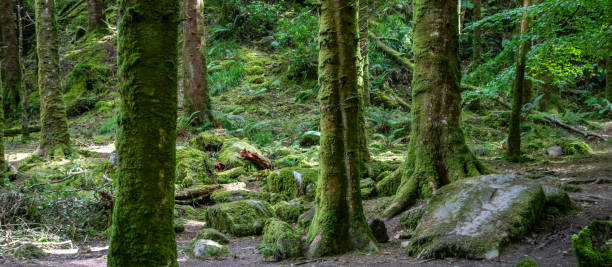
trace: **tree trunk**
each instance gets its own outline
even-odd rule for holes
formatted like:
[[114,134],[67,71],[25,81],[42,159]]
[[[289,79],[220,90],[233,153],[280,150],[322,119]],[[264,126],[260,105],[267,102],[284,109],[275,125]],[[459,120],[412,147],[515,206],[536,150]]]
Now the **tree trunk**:
[[4,89],[2,82],[1,75],[0,76],[0,186],[3,186],[5,182],[6,178],[6,172],[7,166],[4,155],[4,131],[3,100],[2,93]]
[[121,16],[118,37],[119,90],[121,98],[119,114],[116,146],[118,154],[118,191],[113,213],[108,262],[108,266],[178,266],[175,237],[173,228],[174,188],[176,155],[177,85],[178,73],[177,73],[179,6],[178,0],[121,0],[119,6]]
[[184,63],[183,86],[183,106],[186,116],[191,116],[191,114],[196,113],[196,120],[193,122],[199,125],[214,121],[211,109],[211,105],[210,94],[207,85],[207,74],[205,52],[205,41],[204,28],[202,14],[202,0],[183,0],[183,11],[185,18],[183,22],[183,58]]
[[71,153],[67,121],[65,107],[60,86],[59,68],[59,59],[57,33],[55,21],[55,9],[54,0],[37,0],[35,9],[36,13],[36,28],[38,63],[38,79],[41,108],[41,126],[40,143],[38,148],[36,154],[40,156],[48,156],[63,157]]
[[538,85],[538,93],[543,95],[539,102],[539,106],[538,108],[540,111],[558,113],[562,112],[561,94],[559,86],[554,84],[554,78],[552,73],[548,70],[546,66],[542,66],[543,70],[539,73],[539,78],[543,83]]
[[[22,132],[22,140],[25,141],[29,139],[29,125],[27,105],[28,91],[25,85],[25,79],[22,78],[20,84],[22,92],[21,106]],[[18,21],[17,19],[18,31],[19,57],[24,56],[23,49],[23,39],[24,25],[23,21],[25,14],[25,7],[22,0],[17,0],[17,11]],[[25,77],[25,68],[23,64],[20,64],[20,69],[21,77]]]
[[608,100],[608,101],[612,103],[612,50],[608,55],[606,59],[606,66],[607,70],[606,79],[606,96]]
[[461,104],[460,85],[460,63],[458,55],[458,24],[457,0],[415,0],[413,4],[415,26],[413,47],[415,63],[412,90],[413,94],[412,125],[409,145],[406,159],[403,165],[401,183],[391,205],[383,212],[387,218],[397,214],[415,203],[417,199],[430,197],[439,187],[461,179],[482,174],[488,171],[472,153],[466,144],[464,135],[460,125]]
[[0,0],[0,28],[3,42],[0,46],[4,46],[3,53],[5,72],[5,94],[8,99],[6,109],[5,116],[10,117],[19,114],[20,107],[21,79],[22,81],[21,67],[16,30],[16,22],[14,13],[13,0]]
[[104,1],[102,0],[87,0],[88,4],[89,18],[89,31],[93,31],[103,26],[104,26]]
[[359,129],[359,132],[363,141],[361,145],[361,155],[363,156],[363,160],[365,171],[361,174],[365,175],[361,178],[367,178],[366,176],[370,176],[371,172],[370,163],[370,156],[366,131],[365,118],[365,106],[370,104],[369,79],[369,55],[368,57],[369,50],[368,35],[369,29],[368,25],[369,17],[370,0],[359,0],[358,22],[359,32],[360,60],[361,59],[358,71],[360,79],[359,82],[359,87],[361,90],[361,95],[363,95],[363,99],[360,105],[359,114],[359,120],[362,124]]
[[[509,161],[519,162],[521,158],[520,148],[521,144],[521,126],[522,119],[521,117],[522,107],[524,103],[525,83],[525,73],[527,54],[530,48],[530,44],[528,40],[521,40],[518,49],[516,59],[516,65],[515,78],[513,86],[513,95],[512,112],[509,131],[507,157]],[[523,35],[527,33],[529,20],[528,14],[524,13],[520,24],[519,33],[521,39],[523,39]],[[528,7],[530,4],[529,0],[521,0],[524,8]]]
[[367,224],[363,211],[360,193],[360,178],[365,170],[360,146],[364,141],[359,129],[364,124],[359,114],[363,98],[358,82],[359,64],[358,21],[358,0],[322,0],[319,33],[319,75],[320,87],[319,94],[321,114],[321,147],[320,158],[321,170],[317,185],[315,214],[307,235],[308,256],[313,257],[337,254],[356,249],[375,250],[374,238]]
[[[473,50],[472,69],[474,69],[480,64],[481,58],[481,37],[480,26],[479,28],[478,26],[474,28],[473,33]],[[480,20],[481,18],[481,0],[473,0],[473,21],[476,22]]]

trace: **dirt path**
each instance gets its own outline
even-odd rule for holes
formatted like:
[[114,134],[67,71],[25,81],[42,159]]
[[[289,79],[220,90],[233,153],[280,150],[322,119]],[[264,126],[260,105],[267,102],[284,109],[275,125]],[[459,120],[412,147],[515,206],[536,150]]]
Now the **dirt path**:
[[[556,159],[549,162],[517,165],[499,161],[487,163],[495,168],[533,177],[551,176],[562,182],[571,184],[578,191],[569,193],[575,204],[580,208],[568,214],[547,218],[538,223],[533,233],[516,242],[503,251],[500,258],[490,261],[480,261],[452,259],[427,261],[408,257],[402,253],[401,240],[393,239],[393,229],[390,229],[391,242],[379,246],[379,253],[365,253],[355,252],[340,256],[323,258],[314,260],[301,259],[281,262],[270,262],[254,252],[255,247],[261,242],[261,237],[233,238],[228,247],[236,256],[203,261],[189,259],[186,253],[194,236],[203,224],[195,221],[187,221],[185,232],[177,237],[177,243],[179,254],[179,265],[184,267],[197,266],[277,266],[281,265],[326,266],[404,266],[408,265],[421,266],[512,266],[521,259],[528,257],[535,259],[539,266],[575,266],[575,259],[571,251],[571,235],[577,232],[591,221],[597,219],[612,220],[612,156],[612,148],[586,156]],[[91,251],[80,254],[63,254],[60,250],[43,260],[26,262],[5,262],[5,266],[106,266],[107,243],[91,245]]]

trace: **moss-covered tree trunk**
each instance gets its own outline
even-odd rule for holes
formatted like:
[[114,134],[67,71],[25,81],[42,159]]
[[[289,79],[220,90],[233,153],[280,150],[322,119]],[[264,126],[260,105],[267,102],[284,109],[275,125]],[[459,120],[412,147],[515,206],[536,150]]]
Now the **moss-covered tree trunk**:
[[607,70],[606,79],[606,96],[608,100],[608,101],[612,102],[612,51],[610,50],[609,49],[609,53],[606,59],[606,66]]
[[[478,26],[473,29],[473,34],[472,38],[473,48],[472,69],[474,69],[480,64],[481,58],[481,34],[480,27]],[[475,22],[481,20],[481,0],[473,0],[473,21]]]
[[414,0],[413,5],[415,26],[413,47],[415,64],[412,83],[413,101],[411,133],[407,156],[400,172],[402,174],[401,183],[391,204],[384,212],[385,216],[390,217],[413,205],[417,199],[429,197],[440,187],[460,179],[485,173],[486,169],[473,154],[466,144],[464,135],[460,125],[461,104],[460,85],[460,63],[458,55],[458,24],[457,0]]
[[[25,84],[25,79],[21,78],[21,88],[22,92],[21,107],[22,133],[22,140],[24,141],[29,139],[29,129],[28,131],[29,123],[28,112],[27,108],[28,96],[28,90]],[[23,41],[25,9],[23,0],[17,0],[17,14],[18,18],[17,22],[18,28],[18,36],[19,52],[20,58],[23,54]],[[22,63],[20,71],[22,77],[24,77],[25,69],[24,65]]]
[[205,54],[205,41],[204,28],[202,16],[202,0],[183,0],[183,12],[185,17],[183,23],[183,55],[184,63],[183,86],[183,106],[186,116],[190,116],[196,112],[196,120],[193,121],[197,124],[203,124],[207,122],[214,122],[211,104],[210,95],[207,84],[207,72]]
[[68,131],[68,127],[64,102],[60,86],[59,68],[59,58],[57,32],[55,21],[55,7],[54,0],[36,0],[35,5],[37,50],[38,60],[38,80],[41,110],[41,130],[39,147],[37,149],[36,154],[40,156],[51,156],[62,157],[70,153],[70,137]]
[[179,6],[178,0],[121,0],[119,4],[120,16],[118,40],[119,90],[121,96],[116,145],[118,156],[118,189],[112,218],[111,241],[108,257],[108,266],[177,266],[175,234],[173,228],[174,189],[176,154],[177,84],[177,73]]
[[88,0],[87,3],[88,3],[89,21],[89,30],[92,31],[96,30],[101,27],[104,26],[104,1],[102,0]]
[[[512,112],[509,130],[507,156],[508,161],[519,162],[521,158],[520,148],[521,146],[521,127],[522,117],[521,119],[522,108],[525,99],[524,95],[526,90],[525,75],[526,63],[528,50],[530,49],[530,44],[528,40],[522,40],[524,37],[523,35],[527,33],[529,21],[528,14],[524,13],[518,30],[521,40],[518,47],[516,58],[516,64],[515,79],[513,85],[513,95]],[[530,4],[530,0],[519,0],[526,9]]]
[[2,43],[0,47],[2,46],[5,71],[4,73],[5,83],[5,94],[8,99],[5,114],[9,117],[19,114],[20,106],[21,82],[22,78],[20,57],[19,53],[16,29],[16,22],[14,12],[13,0],[0,0],[0,29],[2,36]]
[[4,155],[4,125],[3,98],[2,96],[4,92],[4,88],[2,82],[2,77],[0,74],[0,186],[3,186],[5,182],[6,176],[6,163]]
[[359,133],[364,121],[359,114],[363,100],[362,91],[359,87],[358,76],[359,71],[358,6],[358,0],[322,0],[319,27],[319,78],[320,86],[319,95],[321,114],[321,147],[320,158],[321,170],[317,185],[315,214],[307,235],[308,255],[312,257],[337,254],[356,249],[375,249],[374,239],[364,216],[360,194],[360,178],[365,170],[361,147],[364,137]]
[[363,157],[364,167],[367,171],[363,171],[364,177],[371,175],[370,160],[370,156],[367,137],[365,121],[365,106],[369,104],[370,100],[369,83],[369,58],[368,54],[369,52],[368,33],[369,29],[368,25],[369,21],[370,3],[373,1],[367,0],[359,0],[358,22],[359,32],[360,59],[358,72],[360,78],[358,82],[363,96],[363,100],[360,104],[359,115],[362,125],[359,129],[363,141],[361,147],[361,154]]

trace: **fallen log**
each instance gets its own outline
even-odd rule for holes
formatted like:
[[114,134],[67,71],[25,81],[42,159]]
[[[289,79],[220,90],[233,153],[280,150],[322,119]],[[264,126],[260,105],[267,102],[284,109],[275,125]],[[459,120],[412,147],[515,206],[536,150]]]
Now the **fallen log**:
[[254,163],[258,168],[263,169],[270,169],[271,167],[271,162],[267,159],[265,158],[261,155],[255,152],[251,152],[245,148],[245,149],[240,150],[240,154],[246,159]]
[[185,200],[189,200],[206,197],[213,195],[211,194],[222,187],[219,185],[211,185],[205,187],[193,189],[188,189],[184,191],[176,192],[175,195],[175,200],[178,201]]

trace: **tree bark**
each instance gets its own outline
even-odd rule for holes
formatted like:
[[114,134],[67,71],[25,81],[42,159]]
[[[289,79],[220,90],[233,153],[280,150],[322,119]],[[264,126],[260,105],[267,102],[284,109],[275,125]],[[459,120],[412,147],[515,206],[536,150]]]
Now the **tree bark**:
[[458,55],[458,24],[457,0],[415,0],[413,4],[415,26],[413,47],[415,64],[412,86],[413,100],[411,135],[406,159],[401,172],[401,183],[391,204],[384,212],[385,217],[392,217],[415,203],[417,199],[429,197],[440,187],[455,181],[487,172],[487,170],[472,153],[466,144],[464,135],[460,125],[461,104],[460,85],[460,63]]
[[3,186],[5,182],[6,178],[6,170],[7,164],[5,160],[4,153],[4,137],[3,139],[4,133],[3,135],[4,130],[3,99],[2,93],[4,89],[3,86],[1,76],[0,74],[0,186]]
[[94,31],[99,28],[105,25],[104,22],[104,1],[102,0],[87,0],[88,5],[89,19],[89,31]]
[[606,79],[606,96],[608,100],[608,101],[612,103],[612,51],[608,50],[610,51],[606,59],[606,66],[607,70]]
[[178,0],[120,0],[119,4],[120,18],[118,33],[119,92],[121,99],[119,110],[116,146],[118,154],[118,189],[113,214],[107,266],[178,266],[175,237],[173,227],[174,189],[176,154],[177,86],[177,73],[179,6]]
[[196,112],[196,120],[193,122],[200,125],[210,122],[214,122],[209,90],[207,84],[207,73],[205,53],[205,41],[204,28],[202,14],[202,0],[183,0],[183,11],[185,18],[183,22],[183,58],[184,63],[183,86],[183,106],[186,117]]
[[5,83],[4,83],[8,106],[5,107],[5,116],[10,117],[19,114],[20,106],[21,82],[22,78],[20,57],[19,53],[15,19],[13,1],[11,0],[0,0],[0,28],[3,42],[1,46],[6,46],[2,49],[3,53],[5,72]]
[[[24,141],[29,139],[29,122],[27,106],[28,91],[25,85],[25,79],[22,78],[20,84],[22,92],[21,107],[22,131],[22,140]],[[25,14],[25,7],[22,0],[17,0],[17,11],[18,21],[17,19],[18,31],[19,57],[24,56],[23,49],[23,39],[24,25],[23,21]],[[23,64],[20,64],[20,69],[21,77],[25,77],[25,68]]]
[[359,87],[359,57],[358,0],[353,0],[322,0],[319,28],[319,74],[320,88],[319,93],[321,116],[321,147],[320,158],[321,170],[317,185],[315,214],[307,234],[308,256],[313,257],[337,254],[356,249],[376,250],[374,239],[364,216],[360,193],[360,178],[365,170],[361,148],[363,139],[359,129],[363,124],[362,119],[359,114],[363,100],[362,91]]
[[[473,54],[472,63],[473,69],[480,64],[481,58],[481,36],[480,27],[478,26],[474,28],[473,33],[473,43]],[[476,22],[480,20],[481,18],[481,0],[473,0],[473,21]]]
[[[508,142],[507,159],[513,162],[519,162],[521,158],[520,148],[521,144],[520,127],[522,121],[521,114],[524,102],[525,84],[525,73],[527,54],[530,48],[530,43],[526,40],[522,40],[519,45],[516,58],[516,65],[515,78],[513,86],[513,95],[512,112],[509,130]],[[520,38],[523,39],[523,35],[527,33],[529,21],[528,14],[524,13],[519,29]],[[520,0],[524,9],[530,5],[530,0]]]
[[36,31],[38,63],[38,77],[39,91],[41,106],[41,130],[39,147],[37,149],[36,154],[40,156],[48,156],[63,157],[71,153],[69,133],[64,102],[60,86],[59,68],[59,58],[57,32],[55,21],[55,7],[54,0],[37,0],[35,9],[36,13]]
[[359,0],[358,20],[359,34],[360,60],[359,70],[358,68],[360,78],[359,85],[363,99],[360,104],[359,114],[359,120],[362,124],[359,129],[359,132],[363,141],[361,144],[361,154],[363,158],[364,167],[366,171],[363,172],[364,178],[371,175],[370,160],[371,157],[369,152],[365,121],[365,106],[370,104],[369,79],[369,48],[368,35],[369,29],[368,25],[369,21],[369,15],[370,3],[374,1],[366,0]]

